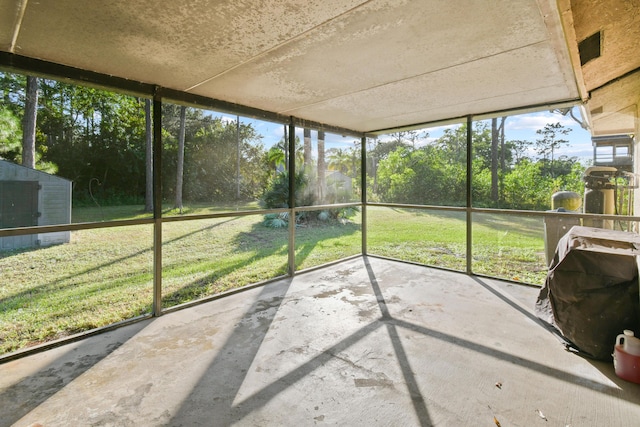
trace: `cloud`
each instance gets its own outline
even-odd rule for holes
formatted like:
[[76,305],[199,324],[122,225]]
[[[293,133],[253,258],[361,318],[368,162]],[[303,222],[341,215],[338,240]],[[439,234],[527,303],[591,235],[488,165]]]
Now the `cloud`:
[[[237,119],[237,117],[235,116],[230,116],[223,114],[220,116],[220,120],[223,122],[228,123],[235,123]],[[242,122],[242,119],[241,120]]]
[[579,125],[569,116],[564,116],[558,113],[544,112],[537,113],[522,115],[508,117],[505,124],[505,130],[526,131],[536,131],[543,128],[547,124],[559,123],[563,126],[573,128]]
[[445,130],[449,129],[453,129],[458,127],[462,125],[455,123],[457,124],[453,124],[447,125],[424,129],[426,130],[431,134],[440,134],[444,133]]

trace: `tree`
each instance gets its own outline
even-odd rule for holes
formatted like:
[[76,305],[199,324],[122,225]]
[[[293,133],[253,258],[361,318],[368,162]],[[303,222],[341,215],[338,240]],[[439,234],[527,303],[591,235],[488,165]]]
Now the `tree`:
[[423,146],[415,150],[409,146],[401,147],[391,153],[378,164],[378,188],[377,195],[382,202],[420,204],[463,206],[465,202],[466,188],[466,163],[451,162],[449,152],[441,144],[437,143]]
[[[502,171],[504,175],[504,124],[507,117],[502,117],[498,126],[498,118],[492,118],[491,123],[491,200],[497,204],[499,197],[499,163],[502,167]],[[501,161],[499,162],[499,157]]]
[[26,89],[25,107],[23,119],[22,148],[22,165],[35,170],[36,154],[36,130],[38,99],[38,79],[33,76],[27,76]]
[[[451,162],[458,163],[466,163],[467,137],[467,124],[445,129],[442,136],[435,141],[435,145],[445,153]],[[476,122],[474,132],[474,148],[475,156],[486,158],[487,149],[486,151],[487,141],[491,141],[485,137],[481,140],[478,136],[482,134],[486,128],[485,122]]]
[[311,141],[311,130],[307,128],[304,128],[303,133],[304,144],[303,153],[303,162],[305,170],[310,169],[312,160],[311,157],[312,146]]
[[[241,198],[254,199],[261,193],[267,181],[269,172],[258,165],[265,165],[264,148],[260,142],[261,137],[250,124],[239,123],[220,117],[203,116],[199,123],[204,125],[190,137],[185,138],[184,173],[184,185],[183,196],[185,201],[202,203],[221,202],[226,203],[237,202],[237,185],[238,145],[240,148]],[[189,135],[189,117],[193,114],[188,107],[186,126]]]
[[[277,208],[285,208],[289,207],[289,175],[290,171],[286,170],[279,174],[271,181],[269,186],[265,190],[261,198],[261,206],[268,209]],[[310,205],[310,201],[307,197],[308,192],[306,190],[308,182],[303,171],[297,171],[294,176],[295,184],[295,202],[296,206],[303,206]]]
[[73,181],[73,196],[75,201],[89,198],[89,183],[100,182],[96,195],[111,203],[140,203],[145,195],[145,121],[144,106],[138,98],[46,79],[39,79],[39,103],[36,141],[38,168],[42,169],[44,164],[53,164],[58,166],[58,174]]
[[317,200],[320,204],[324,203],[326,191],[326,180],[325,173],[326,169],[325,158],[325,136],[324,131],[318,130],[318,145],[317,143],[318,150],[317,178],[318,179],[317,186]]
[[145,118],[145,183],[146,181],[145,190],[145,212],[153,212],[153,149],[151,109],[151,100],[147,98],[144,100]]
[[417,143],[422,139],[428,138],[429,134],[424,131],[411,130],[407,131],[401,131],[390,134],[391,139],[390,143],[397,146],[404,145],[410,146],[411,148],[416,149],[417,147]]
[[542,163],[534,162],[529,159],[524,159],[515,166],[512,172],[505,177],[505,203],[512,209],[521,209],[525,210],[538,209],[548,209],[551,193],[550,177],[542,175],[541,170]]
[[180,214],[183,210],[183,186],[184,164],[185,136],[186,108],[185,106],[180,106],[180,122],[178,138],[177,166],[176,171],[175,203],[175,208],[179,209]]
[[270,166],[274,172],[274,178],[276,177],[280,168],[286,171],[285,162],[285,151],[277,144],[270,148],[267,154],[267,159]]
[[370,161],[367,168],[373,179],[372,188],[374,193],[378,193],[378,168],[380,163],[399,148],[411,148],[406,137],[404,137],[405,133],[401,132],[390,134],[391,139],[385,140],[377,139],[370,140],[370,145],[372,148],[368,149],[368,158]]
[[284,129],[284,137],[282,141],[282,148],[284,155],[284,164],[285,169],[288,169],[289,165],[289,140],[288,129],[288,125],[284,124],[286,125],[283,125]]
[[353,178],[358,178],[361,170],[361,141],[355,140],[352,147],[350,147],[348,154],[351,158],[351,170]]
[[350,171],[352,167],[352,157],[350,153],[346,150],[341,148],[332,148],[327,150],[328,158],[328,165],[331,170],[335,170],[347,175]]
[[[189,181],[194,175],[190,169],[193,164],[190,160],[194,153],[190,152],[200,145],[194,142],[197,134],[214,123],[214,118],[204,114],[203,110],[195,108],[184,108],[184,122],[182,118],[182,106],[175,104],[163,103],[162,110],[163,181],[163,197],[173,200],[175,208],[179,208],[176,198],[178,191],[178,169],[181,162],[179,158],[182,150],[182,199],[183,205],[189,198],[187,194],[187,187],[192,185]],[[184,152],[180,146],[180,136],[184,124]]]
[[10,109],[0,105],[0,155],[1,155],[10,160],[14,160],[18,155],[20,151],[22,138],[22,131],[19,119],[14,114]]
[[401,137],[397,132],[396,134],[392,134],[392,139],[388,140],[382,140],[378,139],[374,140],[373,149],[369,150],[372,157],[378,162],[384,159],[391,153],[402,147],[410,147],[405,139]]
[[526,140],[513,140],[505,142],[507,146],[510,147],[510,151],[513,156],[513,164],[516,165],[521,161],[529,157],[526,156],[527,149],[531,144],[531,142]]
[[546,124],[543,129],[537,129],[536,134],[542,137],[536,140],[537,153],[543,156],[543,160],[547,163],[546,161],[550,159],[549,163],[549,174],[554,178],[554,154],[557,149],[564,145],[568,145],[570,141],[560,138],[559,135],[568,135],[571,130],[570,128],[566,128],[558,122],[554,124]]
[[380,161],[378,167],[378,190],[383,202],[406,203],[411,203],[413,192],[416,173],[411,166],[412,161],[411,157],[412,151],[407,147],[400,147],[389,154],[386,158]]
[[240,189],[241,182],[240,163],[241,155],[240,124],[240,120],[238,114],[236,117],[236,200],[240,200],[241,196],[241,187]]

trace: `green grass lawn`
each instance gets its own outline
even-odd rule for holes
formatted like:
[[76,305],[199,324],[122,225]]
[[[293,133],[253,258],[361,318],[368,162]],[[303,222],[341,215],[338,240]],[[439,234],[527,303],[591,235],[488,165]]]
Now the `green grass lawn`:
[[[381,207],[369,207],[368,212],[368,253],[462,271],[466,271],[466,216],[465,212],[415,210]],[[472,232],[472,269],[474,273],[487,275],[539,285],[543,283],[547,273],[544,257],[544,230],[541,218],[492,214],[474,214]]]
[[367,248],[369,254],[385,256],[423,264],[444,267],[464,271],[466,264],[466,235],[465,214],[458,212],[439,212],[392,208],[380,207],[369,207],[368,211]]
[[269,279],[286,274],[288,258],[287,251],[288,235],[286,229],[271,229],[261,225],[262,215],[166,223],[163,228],[163,307],[167,307],[219,293],[237,287]]
[[[0,354],[149,313],[151,309],[153,282],[153,225],[147,224],[119,227],[74,231],[70,243],[44,248],[0,252]],[[262,225],[262,215],[173,222],[163,224],[163,288],[162,303],[165,308],[286,274],[288,230],[268,228]],[[460,270],[465,270],[465,213],[370,207],[368,211],[368,253]],[[541,284],[546,274],[543,259],[544,245],[540,219],[481,214],[474,218],[473,270],[478,273]],[[312,267],[360,253],[362,234],[359,215],[344,223],[306,223],[296,227],[296,269]],[[95,221],[97,217],[107,220],[146,216],[140,207],[74,209],[74,222]],[[189,213],[213,212],[211,207],[191,207]]]

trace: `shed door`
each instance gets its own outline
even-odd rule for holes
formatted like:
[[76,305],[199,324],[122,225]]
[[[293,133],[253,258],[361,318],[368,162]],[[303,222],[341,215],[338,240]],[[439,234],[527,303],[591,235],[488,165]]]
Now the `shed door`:
[[33,226],[37,225],[38,217],[38,192],[39,186],[38,182],[32,181],[0,181],[0,228],[7,228]]

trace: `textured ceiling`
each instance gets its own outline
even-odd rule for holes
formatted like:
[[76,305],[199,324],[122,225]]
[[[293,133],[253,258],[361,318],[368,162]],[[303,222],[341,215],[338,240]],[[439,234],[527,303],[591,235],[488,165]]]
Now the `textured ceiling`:
[[[588,68],[575,66],[576,41],[591,30],[583,24],[573,37],[566,37],[561,23],[573,20],[571,0],[560,1],[560,11],[554,0],[470,0],[463,2],[442,0],[192,0],[184,2],[161,2],[150,0],[58,0],[54,1],[0,0],[0,51],[151,84],[276,113],[363,132],[407,126],[458,117],[588,98],[589,86],[612,79]],[[581,10],[575,20],[588,22],[591,18]],[[611,66],[610,75],[620,75],[621,69]]]

